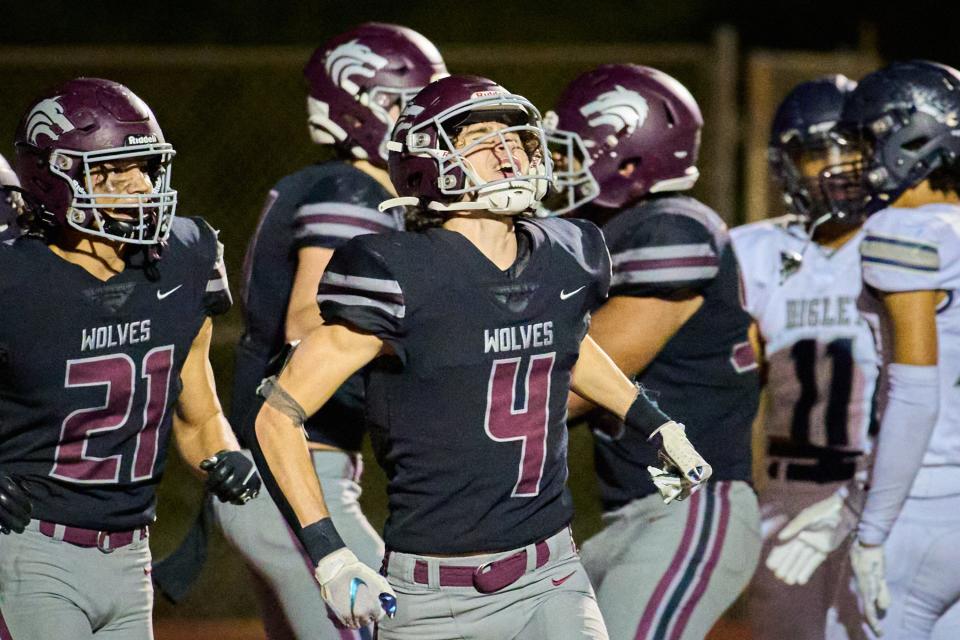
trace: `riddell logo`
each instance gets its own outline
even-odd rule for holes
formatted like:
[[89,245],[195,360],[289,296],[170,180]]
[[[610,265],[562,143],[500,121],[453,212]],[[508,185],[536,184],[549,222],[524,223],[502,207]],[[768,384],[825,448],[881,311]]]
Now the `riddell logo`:
[[489,97],[494,97],[506,95],[506,92],[502,90],[488,90],[484,91],[479,91],[472,94],[471,98],[475,99]]
[[149,144],[154,144],[158,142],[157,136],[153,135],[128,135],[125,142],[126,146]]

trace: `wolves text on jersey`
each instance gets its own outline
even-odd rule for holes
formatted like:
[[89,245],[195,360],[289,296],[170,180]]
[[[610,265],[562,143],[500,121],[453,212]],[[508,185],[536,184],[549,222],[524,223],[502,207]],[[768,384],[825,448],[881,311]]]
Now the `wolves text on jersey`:
[[143,319],[138,321],[100,326],[82,330],[81,343],[81,351],[89,351],[112,347],[136,344],[150,341],[150,319]]
[[851,296],[841,296],[831,297],[826,296],[808,299],[787,299],[787,329],[792,329],[804,327],[851,325],[859,322],[855,298]]
[[484,329],[484,353],[498,353],[550,346],[553,344],[553,321],[547,321],[538,323],[509,327],[504,327],[492,330]]

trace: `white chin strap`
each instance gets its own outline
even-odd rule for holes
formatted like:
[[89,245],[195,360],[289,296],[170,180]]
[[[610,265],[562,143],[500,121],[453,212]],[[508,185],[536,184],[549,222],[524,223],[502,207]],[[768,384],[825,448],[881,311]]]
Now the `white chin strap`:
[[682,191],[690,189],[694,186],[699,177],[699,170],[695,167],[689,167],[683,176],[659,181],[650,187],[649,192],[654,193],[672,191]]
[[[477,191],[478,195],[476,201],[447,203],[432,201],[428,203],[427,208],[434,211],[443,212],[483,210],[494,214],[511,215],[520,215],[532,209],[540,201],[530,181],[519,181],[482,188]],[[383,201],[377,208],[382,212],[396,206],[417,206],[421,201],[415,197],[400,197]]]

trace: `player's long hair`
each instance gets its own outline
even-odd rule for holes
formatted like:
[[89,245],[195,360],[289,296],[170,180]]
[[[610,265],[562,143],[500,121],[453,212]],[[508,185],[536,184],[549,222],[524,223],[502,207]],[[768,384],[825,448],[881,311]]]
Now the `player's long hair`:
[[930,187],[935,190],[960,196],[960,162],[954,161],[948,164],[945,164],[931,172],[929,177]]
[[405,226],[405,231],[420,232],[433,228],[437,228],[442,226],[449,216],[439,212],[430,210],[423,207],[411,207],[406,209],[404,214]]

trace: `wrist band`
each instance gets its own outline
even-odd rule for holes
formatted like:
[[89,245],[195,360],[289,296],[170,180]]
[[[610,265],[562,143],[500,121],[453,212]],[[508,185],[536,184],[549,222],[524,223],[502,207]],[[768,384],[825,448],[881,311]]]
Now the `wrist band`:
[[636,429],[648,439],[658,428],[671,419],[654,404],[647,395],[646,390],[638,384],[638,394],[628,410],[624,422],[628,428]]
[[327,517],[300,529],[298,537],[303,545],[314,566],[318,564],[322,558],[346,546],[336,530],[331,518]]

